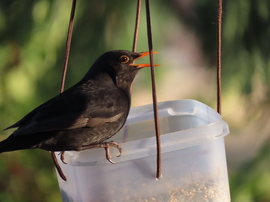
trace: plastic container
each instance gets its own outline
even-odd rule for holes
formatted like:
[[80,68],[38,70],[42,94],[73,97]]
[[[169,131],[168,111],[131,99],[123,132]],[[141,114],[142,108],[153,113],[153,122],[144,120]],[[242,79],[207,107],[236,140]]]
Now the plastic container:
[[68,202],[127,202],[131,201],[142,202],[147,201],[170,202],[182,201],[215,202],[226,202],[230,201],[228,178],[224,142],[224,138],[229,132],[228,126],[217,112],[203,103],[193,100],[178,100],[158,103],[160,123],[162,148],[162,179],[158,180],[155,179],[156,169],[156,146],[153,117],[153,110],[152,105],[143,106],[132,108],[126,123],[122,130],[111,139],[118,142],[123,149],[123,153],[121,157],[115,157],[119,153],[115,148],[110,148],[111,153],[116,164],[109,163],[105,158],[105,153],[104,149],[93,149],[80,152],[65,152],[65,159],[68,164],[60,164],[67,178],[66,183],[58,175],[58,179],[63,201]]

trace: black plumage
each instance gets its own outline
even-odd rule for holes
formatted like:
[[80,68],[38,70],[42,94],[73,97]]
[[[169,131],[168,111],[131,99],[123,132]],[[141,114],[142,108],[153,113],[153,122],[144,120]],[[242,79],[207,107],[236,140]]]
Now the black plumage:
[[9,151],[39,148],[50,151],[61,151],[74,150],[79,151],[104,142],[118,132],[124,124],[128,115],[131,103],[131,85],[139,69],[143,67],[149,67],[149,64],[133,64],[134,60],[150,54],[148,52],[138,53],[122,50],[116,50],[107,52],[100,56],[92,66],[85,76],[75,85],[41,105],[29,113],[19,121],[6,129],[19,127],[15,132],[6,139],[0,142],[0,153]]

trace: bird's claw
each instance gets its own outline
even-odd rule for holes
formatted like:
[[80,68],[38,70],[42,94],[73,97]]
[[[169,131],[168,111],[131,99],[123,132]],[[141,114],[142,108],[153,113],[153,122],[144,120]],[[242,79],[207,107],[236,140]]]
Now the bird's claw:
[[113,141],[109,142],[105,142],[101,144],[104,144],[104,148],[106,153],[106,158],[110,163],[114,164],[115,162],[111,160],[111,156],[110,154],[109,147],[114,147],[118,149],[119,153],[120,154],[116,157],[120,157],[122,153],[122,149],[119,145],[119,144]]
[[106,153],[106,158],[110,163],[114,164],[115,162],[111,160],[111,157],[109,149],[110,147],[114,147],[118,149],[119,153],[120,154],[116,157],[120,157],[122,153],[122,149],[117,142],[111,141],[109,142],[104,142],[99,144],[84,146],[84,147],[80,149],[83,150],[94,148],[104,148]]

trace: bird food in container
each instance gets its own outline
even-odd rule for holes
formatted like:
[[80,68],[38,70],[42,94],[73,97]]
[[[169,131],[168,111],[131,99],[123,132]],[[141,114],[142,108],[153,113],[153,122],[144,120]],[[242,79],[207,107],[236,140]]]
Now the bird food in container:
[[63,181],[58,175],[58,179],[63,201],[68,202],[74,201],[89,202],[93,201],[112,202],[124,202],[129,201],[144,202],[148,201],[171,202],[181,201],[185,202],[189,201],[196,202],[229,202],[230,198],[224,142],[224,138],[229,132],[228,125],[223,121],[221,117],[216,111],[202,103],[194,100],[179,100],[163,102],[158,104],[161,134],[162,154],[162,177],[159,181],[155,179],[156,171],[156,146],[152,105],[143,106],[132,108],[128,117],[126,124],[119,133],[111,138],[111,140],[118,142],[123,149],[123,153],[120,157],[116,157],[119,151],[110,147],[112,158],[115,164],[109,163],[104,156],[104,149],[99,148],[87,150],[80,152],[65,152],[65,158],[67,164],[63,164],[59,161],[64,172],[67,177],[67,181]]

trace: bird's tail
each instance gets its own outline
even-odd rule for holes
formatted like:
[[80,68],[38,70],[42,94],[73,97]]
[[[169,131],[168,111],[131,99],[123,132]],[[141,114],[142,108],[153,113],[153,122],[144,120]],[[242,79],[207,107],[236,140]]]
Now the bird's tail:
[[0,153],[12,151],[18,150],[27,149],[27,146],[29,145],[26,145],[24,139],[23,141],[24,137],[22,136],[18,136],[10,135],[8,138],[0,142]]

